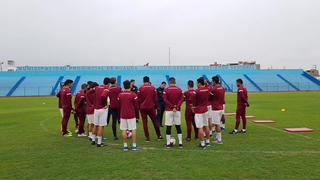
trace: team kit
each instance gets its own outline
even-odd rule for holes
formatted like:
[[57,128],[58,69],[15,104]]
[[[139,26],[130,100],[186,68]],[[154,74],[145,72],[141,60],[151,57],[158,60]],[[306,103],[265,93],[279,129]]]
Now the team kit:
[[[194,128],[194,138],[200,141],[198,148],[205,149],[212,144],[223,144],[222,137],[222,132],[225,128],[225,90],[222,86],[219,76],[213,76],[211,82],[207,81],[202,77],[198,78],[196,82],[196,89],[194,81],[190,80],[187,83],[187,89],[184,93],[180,88],[176,86],[176,79],[172,76],[168,81],[169,85],[163,81],[158,89],[152,85],[149,76],[143,78],[143,84],[139,89],[135,85],[135,80],[125,80],[123,83],[123,89],[117,85],[117,78],[104,78],[102,85],[89,81],[85,84],[81,84],[81,89],[75,96],[73,105],[71,88],[74,81],[69,79],[65,81],[61,89],[57,94],[59,101],[59,109],[62,117],[61,124],[61,130],[62,136],[69,137],[73,135],[68,129],[68,123],[71,115],[73,115],[75,120],[76,128],[75,132],[78,137],[88,137],[91,144],[100,147],[105,146],[104,142],[104,128],[112,123],[113,140],[118,140],[117,131],[117,124],[119,124],[123,147],[123,151],[129,151],[127,139],[132,139],[132,146],[129,148],[134,151],[139,150],[137,143],[137,124],[141,116],[146,143],[151,141],[148,126],[148,116],[152,123],[156,133],[158,141],[163,139],[160,129],[163,125],[162,119],[165,118],[166,134],[166,142],[164,146],[169,149],[176,145],[175,138],[171,137],[172,126],[174,126],[176,130],[178,138],[178,147],[183,149],[183,141],[181,125],[181,106],[185,101],[185,118],[187,130],[186,142],[192,141],[191,134]],[[246,108],[249,107],[247,90],[243,85],[243,81],[239,78],[236,82],[238,87],[237,96],[237,104],[235,128],[229,134],[246,133]],[[241,119],[243,128],[239,130]],[[85,119],[87,119],[87,128],[85,128]],[[212,136],[214,140],[211,143]]]

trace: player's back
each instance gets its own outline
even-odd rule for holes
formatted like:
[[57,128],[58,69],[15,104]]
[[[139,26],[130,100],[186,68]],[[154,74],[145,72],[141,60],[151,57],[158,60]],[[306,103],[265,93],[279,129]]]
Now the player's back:
[[212,91],[212,109],[215,110],[223,110],[223,106],[225,103],[225,89],[220,85],[218,84],[213,87],[211,93]]
[[61,99],[61,104],[63,108],[71,109],[72,107],[72,94],[70,88],[66,87],[65,86],[62,90],[61,95],[60,93]]
[[108,96],[108,91],[109,93],[108,87],[103,85],[101,85],[94,88],[95,93],[94,100],[94,108],[96,109],[100,109],[104,108],[107,104],[107,103],[106,97]]
[[116,85],[112,85],[108,90],[109,90],[110,106],[110,108],[119,108],[119,104],[118,99],[117,99],[119,95],[121,92],[121,87],[120,87]]
[[95,94],[93,89],[91,89],[87,91],[86,94],[86,110],[87,114],[93,114],[94,112],[94,100]]
[[168,101],[172,104],[177,105],[181,99],[182,95],[182,91],[179,87],[173,86],[169,86],[171,87],[166,88],[164,92],[165,95],[167,100]]
[[194,89],[190,89],[186,91],[185,90],[184,94],[186,105],[186,110],[191,110],[192,98],[191,100],[193,93],[194,95],[195,90]]
[[120,107],[120,118],[125,119],[131,119],[136,117],[137,101],[137,96],[134,92],[128,91],[124,91],[120,93],[118,98]]
[[155,87],[151,85],[143,85],[139,88],[138,93],[138,98],[140,106],[140,109],[147,109],[154,108],[156,105],[157,97],[157,93]]
[[193,104],[195,107],[195,113],[204,113],[208,111],[208,103],[210,96],[210,92],[208,88],[206,87],[201,87],[196,90],[195,90],[193,99]]

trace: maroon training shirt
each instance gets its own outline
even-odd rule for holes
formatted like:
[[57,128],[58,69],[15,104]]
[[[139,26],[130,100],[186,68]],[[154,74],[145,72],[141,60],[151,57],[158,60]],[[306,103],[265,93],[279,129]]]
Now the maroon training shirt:
[[106,107],[107,105],[107,99],[109,95],[109,93],[108,86],[102,85],[98,86],[94,88],[95,93],[94,100],[94,109],[101,109]]
[[116,85],[111,85],[109,88],[109,92],[110,104],[110,108],[114,109],[118,109],[119,108],[119,104],[118,97],[121,92],[121,87],[120,87]]
[[66,87],[64,87],[61,92],[60,95],[61,101],[61,105],[63,109],[67,110],[71,110],[72,108],[72,94],[70,88]]
[[86,101],[85,92],[82,90],[81,90],[76,94],[74,102],[75,111],[78,113],[86,113]]
[[210,92],[208,88],[206,87],[201,87],[194,91],[194,93],[192,97],[192,103],[194,108],[194,112],[198,114],[206,113],[208,110],[208,103],[210,96]]
[[183,99],[183,94],[181,89],[175,86],[170,86],[164,90],[163,97],[165,103],[165,107],[166,111],[172,111],[175,107],[177,111],[180,111],[181,104],[183,103],[184,97]]
[[92,89],[91,89],[87,91],[86,94],[86,113],[90,115],[94,114],[94,107],[93,102],[94,104],[95,91]]
[[118,98],[120,107],[120,118],[123,119],[128,119],[139,118],[138,98],[137,95],[135,95],[137,94],[129,90],[126,90],[120,93]]
[[57,93],[56,97],[57,95],[58,101],[58,106],[60,110],[62,107],[62,102],[61,97],[62,89]]
[[212,110],[223,110],[223,106],[225,102],[224,103],[225,99],[225,90],[220,84],[216,84],[211,90],[212,98],[211,104],[212,106]]
[[248,103],[248,98],[247,89],[243,86],[242,85],[238,87],[237,96],[237,105],[242,107],[246,107],[246,106]]
[[147,83],[143,85],[139,88],[139,89],[137,93],[138,94],[138,98],[139,104],[140,109],[144,110],[147,109],[152,109],[156,108],[157,103],[157,92],[154,86],[153,86],[148,83]]
[[191,107],[192,103],[192,95],[193,95],[195,90],[193,89],[188,89],[188,90],[184,92],[184,98],[186,102],[186,111],[192,111]]

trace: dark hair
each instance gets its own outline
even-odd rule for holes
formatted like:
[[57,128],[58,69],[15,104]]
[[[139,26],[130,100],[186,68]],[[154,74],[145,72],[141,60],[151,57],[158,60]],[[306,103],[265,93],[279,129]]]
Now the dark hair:
[[115,84],[116,83],[116,79],[117,78],[114,77],[110,78],[110,82],[111,84]]
[[161,84],[165,84],[166,85],[167,84],[164,80]]
[[72,81],[74,80],[68,79],[64,82],[64,86],[68,85],[74,82]]
[[191,80],[190,79],[187,83],[187,85],[191,88],[195,87],[194,86],[194,82]]
[[110,78],[106,77],[105,76],[103,83],[104,85],[108,85],[110,82]]
[[197,83],[200,83],[202,85],[206,84],[204,83],[204,79],[205,78],[201,77],[197,79]]
[[174,77],[170,77],[169,80],[170,85],[171,84],[175,84],[176,82],[175,78]]
[[212,76],[212,81],[216,83],[217,84],[221,83],[220,82],[220,78],[218,76],[214,76],[213,78]]
[[132,79],[131,78],[130,83],[135,82],[135,81],[136,80]]
[[125,80],[123,83],[124,89],[130,89],[131,83],[129,80]]
[[150,82],[150,78],[148,76],[144,76],[143,78],[143,82],[146,83]]
[[98,86],[100,85],[96,82],[93,82],[91,86],[91,88],[93,88]]
[[86,85],[85,83],[81,85],[81,89],[85,89],[87,87],[87,83]]
[[89,86],[94,82],[91,81],[87,81],[87,85]]
[[236,82],[242,84],[243,84],[243,80],[241,79],[237,79]]

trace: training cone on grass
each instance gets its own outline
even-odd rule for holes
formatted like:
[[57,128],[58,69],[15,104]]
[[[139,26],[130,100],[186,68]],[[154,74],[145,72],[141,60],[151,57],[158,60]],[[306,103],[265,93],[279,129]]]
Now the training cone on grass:
[[255,119],[255,116],[246,116],[247,119]]
[[268,124],[275,123],[275,121],[271,120],[255,120],[252,122],[259,124]]
[[304,128],[306,127],[302,128],[285,128],[284,130],[288,132],[313,132],[314,130],[310,128]]
[[226,113],[223,115],[228,116],[235,116],[237,114],[235,113]]

